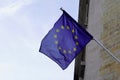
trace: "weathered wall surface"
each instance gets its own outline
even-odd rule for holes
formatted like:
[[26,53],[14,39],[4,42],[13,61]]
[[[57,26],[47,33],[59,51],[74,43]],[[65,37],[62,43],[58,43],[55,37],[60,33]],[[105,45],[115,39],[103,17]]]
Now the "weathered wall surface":
[[[113,53],[120,59],[120,0],[90,0],[89,16],[88,27],[88,31],[96,38],[101,42]],[[97,45],[95,41],[91,41],[88,45],[87,47],[86,54],[86,65],[85,76],[85,80],[120,80],[120,64],[115,61],[98,45]]]

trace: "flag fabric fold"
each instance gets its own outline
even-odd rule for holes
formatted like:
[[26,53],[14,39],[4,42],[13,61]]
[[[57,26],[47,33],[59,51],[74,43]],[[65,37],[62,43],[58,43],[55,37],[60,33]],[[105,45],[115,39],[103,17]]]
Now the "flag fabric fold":
[[77,23],[67,12],[66,13],[64,10],[62,15],[57,21],[54,25],[54,26],[48,33],[44,38],[41,43],[41,45],[39,51],[40,52],[41,52],[50,58],[58,64],[63,70],[66,69],[73,60],[82,50],[87,44],[88,43],[93,39],[93,36],[87,32],[84,28]]

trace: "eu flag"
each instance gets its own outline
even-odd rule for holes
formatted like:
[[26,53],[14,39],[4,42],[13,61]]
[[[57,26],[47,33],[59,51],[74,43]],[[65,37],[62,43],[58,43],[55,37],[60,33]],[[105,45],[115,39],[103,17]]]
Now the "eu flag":
[[93,39],[93,36],[91,35],[71,17],[67,12],[66,13],[64,10],[62,15],[54,25],[54,26],[48,33],[44,38],[41,43],[40,49],[39,52],[41,52],[50,58],[58,64],[63,70],[67,68],[68,66],[73,60],[82,50],[87,44],[87,43]]

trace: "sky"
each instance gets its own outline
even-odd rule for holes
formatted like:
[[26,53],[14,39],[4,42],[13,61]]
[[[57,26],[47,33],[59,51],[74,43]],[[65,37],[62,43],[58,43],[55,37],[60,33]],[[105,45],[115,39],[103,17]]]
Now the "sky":
[[77,22],[78,18],[78,12],[79,0],[0,0],[0,80],[73,80],[74,74],[74,61],[70,64],[66,70],[62,70],[57,64],[46,56],[39,52],[39,48],[41,43],[41,41],[48,32],[53,26],[54,24],[62,14],[62,12],[60,9],[61,6],[64,10],[66,10]]

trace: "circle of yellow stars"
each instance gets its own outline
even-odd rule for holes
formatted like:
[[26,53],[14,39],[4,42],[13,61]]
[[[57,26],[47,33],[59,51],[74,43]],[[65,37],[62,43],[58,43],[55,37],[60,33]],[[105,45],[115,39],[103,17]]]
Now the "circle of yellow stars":
[[[62,51],[62,53],[66,54],[68,54],[66,53],[71,54],[77,51],[77,46],[79,46],[79,42],[76,40],[78,40],[78,36],[76,34],[74,37],[75,41],[76,39],[75,43],[76,47],[72,47],[74,48],[72,50],[68,50],[64,49],[60,46],[58,46],[58,50],[61,51]],[[59,43],[58,39],[57,41],[58,36],[57,33],[58,33],[62,30],[67,29],[65,30],[70,30],[73,35],[75,32],[75,30],[73,29],[71,30],[69,26],[66,26],[66,27],[62,25],[60,28],[61,29],[56,29],[56,34],[53,35],[54,39],[55,39],[54,44],[58,45]]]

